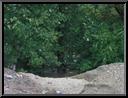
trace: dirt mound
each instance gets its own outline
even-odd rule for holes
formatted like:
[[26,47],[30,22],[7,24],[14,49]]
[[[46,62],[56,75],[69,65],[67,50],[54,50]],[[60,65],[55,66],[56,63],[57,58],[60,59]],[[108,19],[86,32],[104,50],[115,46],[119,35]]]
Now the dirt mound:
[[115,64],[104,65],[99,67],[95,69],[78,75],[70,77],[60,78],[54,78],[42,77],[29,73],[25,73],[21,72],[17,73],[16,72],[6,68],[4,70],[5,74],[4,75],[4,93],[7,94],[124,94],[124,64],[122,63],[113,63]]
[[26,76],[19,73],[17,73],[9,69],[6,69],[5,67],[4,73],[5,71],[4,76],[4,93],[7,94],[35,94],[33,93],[38,94],[40,94],[42,90],[40,87],[40,85],[30,79]]
[[[113,93],[122,94],[124,93],[125,82],[124,77],[125,76],[124,71],[124,64],[122,63],[112,63],[114,64],[104,65],[103,65],[93,70],[89,71],[85,73],[80,74],[72,77],[73,78],[82,79],[86,79],[88,81],[94,83],[92,84],[96,84],[90,87],[94,87],[93,88],[97,86],[97,88],[105,88],[110,90],[110,88],[113,89]],[[104,91],[104,90],[99,91],[101,90],[99,89],[97,91],[97,93],[105,92]],[[89,88],[87,89],[86,87],[86,91],[93,90]],[[98,86],[101,85],[100,87]]]

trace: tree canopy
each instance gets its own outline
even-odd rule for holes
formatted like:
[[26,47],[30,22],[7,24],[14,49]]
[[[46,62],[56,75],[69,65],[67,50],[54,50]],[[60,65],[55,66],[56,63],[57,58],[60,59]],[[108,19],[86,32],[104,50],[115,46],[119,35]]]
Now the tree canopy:
[[35,73],[39,75],[44,75],[44,72],[49,70],[56,71],[59,73],[67,70],[76,70],[80,72],[86,71],[95,68],[100,65],[105,64],[116,62],[124,62],[124,34],[123,17],[124,17],[123,13],[124,9],[123,8],[123,4],[4,4],[4,63],[6,67],[10,67],[14,63],[16,66],[17,70],[23,70]]

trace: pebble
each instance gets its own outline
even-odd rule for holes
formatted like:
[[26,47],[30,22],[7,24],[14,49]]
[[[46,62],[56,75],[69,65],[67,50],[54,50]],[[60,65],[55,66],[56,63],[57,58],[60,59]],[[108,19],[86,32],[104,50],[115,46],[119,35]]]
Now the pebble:
[[17,77],[22,78],[22,75],[21,74],[17,74],[16,72]]
[[62,94],[61,91],[56,91],[57,94]]
[[8,79],[12,79],[14,78],[10,75],[5,74],[4,76]]

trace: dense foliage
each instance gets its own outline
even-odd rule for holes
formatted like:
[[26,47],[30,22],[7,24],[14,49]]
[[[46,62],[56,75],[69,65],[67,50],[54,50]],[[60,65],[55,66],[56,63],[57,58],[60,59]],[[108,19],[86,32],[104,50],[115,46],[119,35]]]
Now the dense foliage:
[[54,71],[59,73],[62,72],[66,72],[66,70],[76,70],[79,72],[86,71],[94,68],[100,65],[105,64],[116,62],[124,62],[124,42],[123,13],[123,5],[119,4],[60,4],[5,4],[4,7],[4,63],[7,68],[14,64],[16,65],[17,70],[24,70],[35,73],[40,75],[44,75],[44,73],[50,71],[48,70]]

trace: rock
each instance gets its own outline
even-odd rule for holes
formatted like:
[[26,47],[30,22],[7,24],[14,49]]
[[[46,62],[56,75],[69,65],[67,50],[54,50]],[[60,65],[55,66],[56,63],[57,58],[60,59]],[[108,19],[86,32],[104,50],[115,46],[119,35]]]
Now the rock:
[[47,90],[43,90],[42,93],[42,94],[46,94],[48,91]]
[[[93,70],[88,71],[84,73],[70,77],[58,78],[54,78],[42,77],[29,73],[22,73],[24,72],[17,73],[14,71],[5,68],[4,83],[4,93],[7,94],[125,94],[125,92],[124,88],[125,88],[124,65],[123,63],[114,63],[112,64],[104,65],[97,68]],[[15,77],[15,79],[12,79],[12,77]],[[10,75],[12,76],[7,76]]]
[[62,92],[60,91],[56,91],[57,94],[62,94]]
[[3,76],[8,79],[12,79],[14,78],[10,75],[6,74]]
[[20,74],[16,73],[17,77],[22,78],[22,74]]

